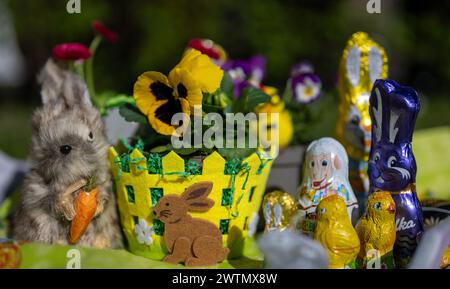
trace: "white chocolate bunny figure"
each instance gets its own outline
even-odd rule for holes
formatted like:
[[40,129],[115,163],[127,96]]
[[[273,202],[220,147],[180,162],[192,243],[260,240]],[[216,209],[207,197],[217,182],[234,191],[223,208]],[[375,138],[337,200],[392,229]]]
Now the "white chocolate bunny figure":
[[20,240],[58,244],[68,244],[68,237],[71,221],[76,213],[74,203],[78,193],[84,186],[88,177],[95,176],[99,191],[96,196],[97,204],[94,217],[79,241],[77,245],[104,248],[122,246],[122,238],[114,195],[111,188],[111,181],[107,160],[108,143],[105,137],[104,128],[99,111],[92,106],[85,84],[77,75],[62,69],[52,60],[48,60],[38,79],[42,85],[41,94],[43,106],[35,111],[32,118],[32,144],[30,156],[34,166],[26,177],[17,214],[13,222],[13,234],[15,239]]
[[349,216],[353,224],[355,224],[359,216],[357,200],[349,183],[348,178],[348,158],[345,149],[339,142],[332,138],[325,137],[311,143],[307,149],[305,158],[303,180],[301,185],[297,193],[297,200],[299,204],[299,214],[296,216],[297,222],[296,226],[298,230],[312,237],[315,230],[316,218],[316,208],[321,200],[330,195],[338,195],[344,198],[347,206]]

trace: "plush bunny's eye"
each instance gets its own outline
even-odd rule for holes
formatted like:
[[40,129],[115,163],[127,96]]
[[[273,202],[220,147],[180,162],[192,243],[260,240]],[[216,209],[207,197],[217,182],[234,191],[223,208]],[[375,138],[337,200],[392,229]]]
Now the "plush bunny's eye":
[[66,144],[67,145],[63,145],[59,147],[60,151],[63,155],[67,155],[71,152],[72,148],[71,146]]
[[380,202],[378,202],[374,204],[374,209],[378,211],[381,211],[382,207]]
[[388,164],[387,162],[388,167],[393,168],[391,167],[396,167],[397,163],[397,160],[395,156],[391,156],[388,160]]
[[314,161],[311,161],[310,166],[310,167],[314,167],[315,165]]
[[322,160],[321,163],[322,166],[325,167],[328,165],[328,161],[326,160]]

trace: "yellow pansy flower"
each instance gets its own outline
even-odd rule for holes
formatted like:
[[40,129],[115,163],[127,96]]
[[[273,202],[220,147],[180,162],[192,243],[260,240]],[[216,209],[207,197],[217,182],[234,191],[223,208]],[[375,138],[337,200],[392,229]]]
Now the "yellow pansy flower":
[[137,106],[142,113],[146,115],[151,126],[159,133],[165,135],[170,135],[176,132],[177,125],[172,125],[171,121],[173,116],[177,113],[183,113],[188,116],[194,112],[194,106],[202,106],[202,92],[215,92],[219,87],[224,72],[218,66],[214,65],[208,57],[193,49],[191,52],[186,53],[180,63],[170,72],[168,77],[161,73],[153,71],[143,73],[138,78],[134,86],[134,96]]
[[193,78],[198,81],[200,87],[203,92],[214,93],[220,86],[220,84],[223,77],[223,70],[218,66],[213,63],[208,56],[195,49],[191,49],[185,53],[184,57],[180,62],[175,68],[184,69],[190,72]]

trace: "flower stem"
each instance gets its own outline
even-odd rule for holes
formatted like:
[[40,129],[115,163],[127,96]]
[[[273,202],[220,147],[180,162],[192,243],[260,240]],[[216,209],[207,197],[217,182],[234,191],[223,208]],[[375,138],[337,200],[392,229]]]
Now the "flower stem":
[[91,58],[86,61],[85,70],[86,81],[89,93],[91,97],[93,104],[98,107],[100,104],[98,100],[95,92],[94,79],[94,75],[93,64],[95,53],[97,49],[101,42],[102,38],[99,34],[92,41],[90,46],[90,50],[92,54]]
[[68,61],[68,65],[69,71],[76,72],[77,72],[75,68],[75,63],[72,61]]
[[73,63],[73,67],[76,72],[80,77],[81,79],[85,80],[85,77],[83,67],[83,61],[79,61],[81,62],[75,62]]

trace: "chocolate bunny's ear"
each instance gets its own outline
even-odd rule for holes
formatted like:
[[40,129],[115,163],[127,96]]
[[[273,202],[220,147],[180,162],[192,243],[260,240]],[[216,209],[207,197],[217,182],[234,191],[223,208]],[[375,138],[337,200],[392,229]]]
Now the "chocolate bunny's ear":
[[374,83],[377,79],[382,78],[383,62],[383,58],[380,49],[375,46],[372,46],[368,54],[368,60],[369,74],[371,82],[372,83]]
[[416,119],[420,108],[420,103],[418,95],[414,89],[400,85],[392,80],[377,80],[374,85],[370,101],[370,111],[373,123],[373,141],[378,142],[395,144],[410,143],[411,141]]
[[359,49],[357,46],[353,46],[348,52],[348,53],[346,61],[346,67],[347,77],[350,83],[353,87],[357,87],[359,83],[360,79],[360,62],[361,54]]
[[213,200],[207,198],[209,194],[210,194],[212,190],[213,184],[212,182],[199,182],[187,188],[185,192],[181,195],[183,199],[187,202],[189,211],[200,212],[205,212],[209,210],[214,204]]

